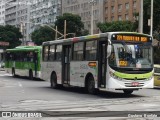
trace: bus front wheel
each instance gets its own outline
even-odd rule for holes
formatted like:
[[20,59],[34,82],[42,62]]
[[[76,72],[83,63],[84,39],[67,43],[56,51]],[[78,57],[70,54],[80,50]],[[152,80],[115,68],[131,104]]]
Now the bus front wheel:
[[95,94],[96,92],[94,78],[91,76],[90,76],[88,81],[87,90],[89,94]]
[[133,90],[129,90],[125,89],[127,90],[123,90],[124,94],[125,94],[129,95],[133,93]]
[[50,80],[51,84],[51,88],[55,88],[53,89],[57,88],[57,79],[56,74],[52,74],[51,77],[51,82]]

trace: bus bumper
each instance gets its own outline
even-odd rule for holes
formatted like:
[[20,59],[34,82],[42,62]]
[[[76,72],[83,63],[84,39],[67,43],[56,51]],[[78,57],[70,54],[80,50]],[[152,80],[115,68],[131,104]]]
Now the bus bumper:
[[113,89],[136,89],[149,88],[153,88],[154,87],[153,82],[154,78],[153,77],[149,80],[133,80],[135,81],[131,80],[117,80],[111,77],[107,82],[106,86],[108,87],[106,88]]

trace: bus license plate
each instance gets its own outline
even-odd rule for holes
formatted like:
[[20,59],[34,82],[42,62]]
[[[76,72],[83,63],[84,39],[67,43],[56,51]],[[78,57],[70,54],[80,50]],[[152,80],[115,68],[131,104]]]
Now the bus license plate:
[[132,82],[132,86],[139,86],[139,83],[137,82]]

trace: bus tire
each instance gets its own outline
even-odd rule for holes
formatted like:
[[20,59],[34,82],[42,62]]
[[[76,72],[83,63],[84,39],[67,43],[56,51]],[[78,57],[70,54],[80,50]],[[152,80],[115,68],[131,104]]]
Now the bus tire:
[[133,90],[130,90],[126,89],[122,91],[125,93],[123,94],[129,95],[133,93]]
[[32,80],[33,80],[33,74],[32,70],[29,70],[29,79]]
[[56,89],[58,85],[57,84],[57,77],[55,73],[52,73],[50,82],[51,86],[51,88]]
[[15,77],[16,76],[15,71],[14,67],[13,69],[12,67],[12,76]]
[[91,94],[95,94],[96,92],[95,86],[95,82],[93,76],[89,76],[88,78],[87,89],[88,93]]

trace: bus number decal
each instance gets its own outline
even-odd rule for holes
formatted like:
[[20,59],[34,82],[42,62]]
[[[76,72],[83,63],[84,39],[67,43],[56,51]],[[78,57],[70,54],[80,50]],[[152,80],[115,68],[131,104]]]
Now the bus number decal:
[[128,64],[128,62],[126,61],[119,61],[119,65],[122,66],[127,66]]

